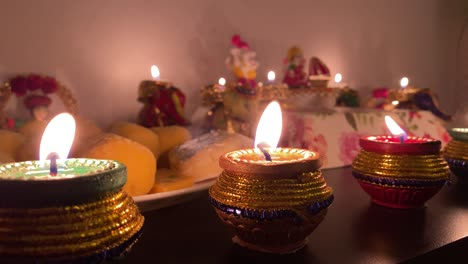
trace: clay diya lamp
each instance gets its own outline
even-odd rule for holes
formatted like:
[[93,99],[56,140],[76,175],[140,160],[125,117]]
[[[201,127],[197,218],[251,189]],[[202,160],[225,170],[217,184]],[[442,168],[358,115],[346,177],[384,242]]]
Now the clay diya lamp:
[[[230,152],[220,157],[219,164],[224,169],[217,181],[209,190],[209,198],[211,203],[220,219],[235,231],[233,242],[252,250],[280,254],[293,253],[306,245],[308,237],[324,218],[333,199],[332,189],[326,183],[319,169],[321,165],[320,155],[315,152],[300,149],[284,148],[275,148],[281,134],[281,112],[278,102],[272,102],[266,109],[258,125],[255,145],[259,148],[241,150]],[[269,127],[264,124],[278,124],[279,119],[279,126]],[[262,135],[267,136],[272,138],[263,138]]]
[[468,175],[468,128],[453,128],[447,131],[452,138],[444,149],[443,154],[444,157],[448,163],[451,170],[458,178],[459,182],[464,183],[468,183],[468,178],[466,178]]
[[[132,198],[121,189],[127,180],[126,167],[117,161],[88,159],[59,159],[67,156],[72,144],[75,124],[71,115],[61,114],[52,120],[46,128],[41,143],[41,160],[10,163],[0,165],[0,222],[2,227],[0,231],[0,255],[4,263],[97,263],[119,259],[127,253],[140,236],[144,218],[140,213]],[[54,153],[43,160],[43,153]]]
[[387,207],[404,209],[423,207],[428,200],[435,195],[448,180],[450,173],[447,162],[440,155],[441,142],[433,139],[414,137],[406,137],[404,132],[390,117],[386,116],[387,125],[394,136],[369,136],[360,138],[359,143],[362,149],[352,164],[352,173],[360,185],[371,197],[374,203]]

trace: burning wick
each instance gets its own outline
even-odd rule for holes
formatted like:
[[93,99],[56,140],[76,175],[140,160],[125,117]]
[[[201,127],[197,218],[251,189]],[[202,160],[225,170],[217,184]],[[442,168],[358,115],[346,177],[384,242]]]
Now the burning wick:
[[407,136],[403,129],[389,116],[387,114],[385,117],[385,121],[388,128],[393,135],[399,137],[400,143],[404,143],[405,139],[406,141]]
[[51,152],[47,157],[47,159],[50,159],[50,175],[53,176],[57,176],[58,172],[57,160],[59,157],[57,153],[55,152]]
[[265,148],[270,147],[269,145],[263,142],[259,143],[258,142],[257,146],[263,154],[264,155],[266,160],[268,161],[272,161],[271,156]]

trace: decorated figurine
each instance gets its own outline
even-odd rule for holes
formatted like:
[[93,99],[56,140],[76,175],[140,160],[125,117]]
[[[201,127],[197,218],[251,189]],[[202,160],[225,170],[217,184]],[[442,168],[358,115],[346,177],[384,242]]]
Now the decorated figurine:
[[154,82],[148,81],[144,81],[140,86],[139,96],[138,100],[144,104],[144,105],[138,115],[138,123],[147,127],[178,125],[188,125],[190,124],[189,120],[185,117],[184,111],[186,96],[177,88],[170,85],[160,85]]
[[233,47],[230,52],[230,56],[226,59],[226,63],[228,67],[232,70],[237,80],[242,86],[247,87],[253,89],[256,87],[256,71],[259,65],[258,61],[256,59],[256,53],[250,49],[249,45],[241,39],[239,35],[234,35],[231,40]]
[[31,122],[47,122],[49,115],[49,107],[52,102],[50,95],[54,94],[63,100],[70,113],[76,114],[77,110],[76,105],[76,101],[68,90],[57,82],[54,78],[46,76],[42,76],[35,74],[30,74],[26,76],[20,75],[12,78],[1,87],[2,90],[1,95],[2,98],[1,111],[6,105],[11,94],[23,99],[24,106],[30,111],[31,116],[33,119],[28,121],[10,117],[6,117],[2,111],[2,127],[9,129],[16,129],[25,125]]
[[312,57],[309,62],[309,83],[311,87],[322,88],[327,87],[328,83],[330,79],[330,71],[328,67],[318,58],[316,57]]
[[285,71],[283,82],[287,84],[291,88],[295,88],[304,87],[306,84],[306,74],[304,69],[305,67],[305,59],[302,50],[296,46],[292,46],[288,51],[287,57],[283,63],[285,67],[284,71]]

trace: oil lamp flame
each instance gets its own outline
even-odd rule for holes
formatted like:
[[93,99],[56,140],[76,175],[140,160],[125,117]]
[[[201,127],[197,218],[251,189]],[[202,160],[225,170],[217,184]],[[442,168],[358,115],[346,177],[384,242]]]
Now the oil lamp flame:
[[402,79],[401,77],[400,84],[401,88],[405,88],[407,87],[409,83],[409,79],[407,77],[403,77]]
[[219,85],[224,86],[226,83],[226,79],[221,77],[220,79],[219,77],[218,83]]
[[385,117],[385,121],[388,128],[393,135],[399,137],[401,142],[403,142],[407,137],[406,133],[404,131],[390,116],[386,115]]
[[156,65],[152,65],[151,68],[151,74],[153,78],[153,79],[158,80],[159,80],[160,76],[160,72],[158,67]]
[[275,72],[273,71],[269,71],[267,75],[267,78],[269,82],[273,82],[275,80],[276,76]]
[[282,118],[281,107],[277,101],[272,101],[265,109],[261,117],[257,127],[255,139],[255,143],[254,147],[257,148],[258,145],[265,146],[271,149],[275,149],[276,148],[280,138],[282,130]]
[[67,113],[63,113],[56,116],[50,121],[45,130],[42,137],[40,145],[40,160],[44,161],[52,157],[56,157],[58,159],[65,159],[67,158],[73,142],[75,133],[76,125],[73,116]]
[[342,74],[338,73],[337,73],[334,78],[335,82],[336,83],[340,83],[342,80]]

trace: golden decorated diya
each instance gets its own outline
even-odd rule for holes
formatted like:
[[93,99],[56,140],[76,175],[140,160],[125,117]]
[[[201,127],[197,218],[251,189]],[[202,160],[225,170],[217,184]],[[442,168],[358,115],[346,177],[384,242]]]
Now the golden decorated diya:
[[[117,161],[89,159],[60,159],[66,157],[73,140],[73,132],[70,140],[65,130],[70,120],[74,123],[73,118],[65,113],[54,118],[45,130],[41,144],[41,160],[10,163],[0,165],[0,258],[7,263],[97,263],[122,257],[128,252],[139,237],[144,220],[132,198],[121,190],[127,179],[126,166]],[[47,159],[44,159],[44,153],[53,153],[53,155],[47,154]],[[55,144],[49,142],[55,140]]]
[[[224,169],[217,181],[209,190],[209,198],[211,203],[220,219],[234,230],[236,234],[232,241],[242,246],[257,251],[282,254],[295,252],[306,245],[308,237],[324,218],[333,199],[332,189],[327,185],[320,170],[321,162],[319,154],[308,150],[288,148],[275,148],[281,133],[281,111],[278,103],[274,102],[267,107],[258,125],[255,149],[247,149],[230,152],[220,157],[219,164]],[[274,115],[268,118],[279,120],[280,127],[263,126],[271,108],[278,109],[279,117]],[[261,130],[269,132],[258,135]]]
[[368,136],[360,138],[359,143],[362,148],[352,164],[352,173],[365,192],[369,194],[375,204],[387,207],[403,209],[423,207],[425,203],[437,193],[448,180],[450,172],[447,164],[440,154],[441,142],[430,138],[407,137],[403,130],[390,117],[386,116],[387,125],[392,132],[393,136]]
[[468,182],[466,178],[468,175],[468,128],[451,128],[448,132],[452,138],[444,149],[443,154],[444,157],[448,163],[451,170],[458,178],[460,182],[464,183]]

